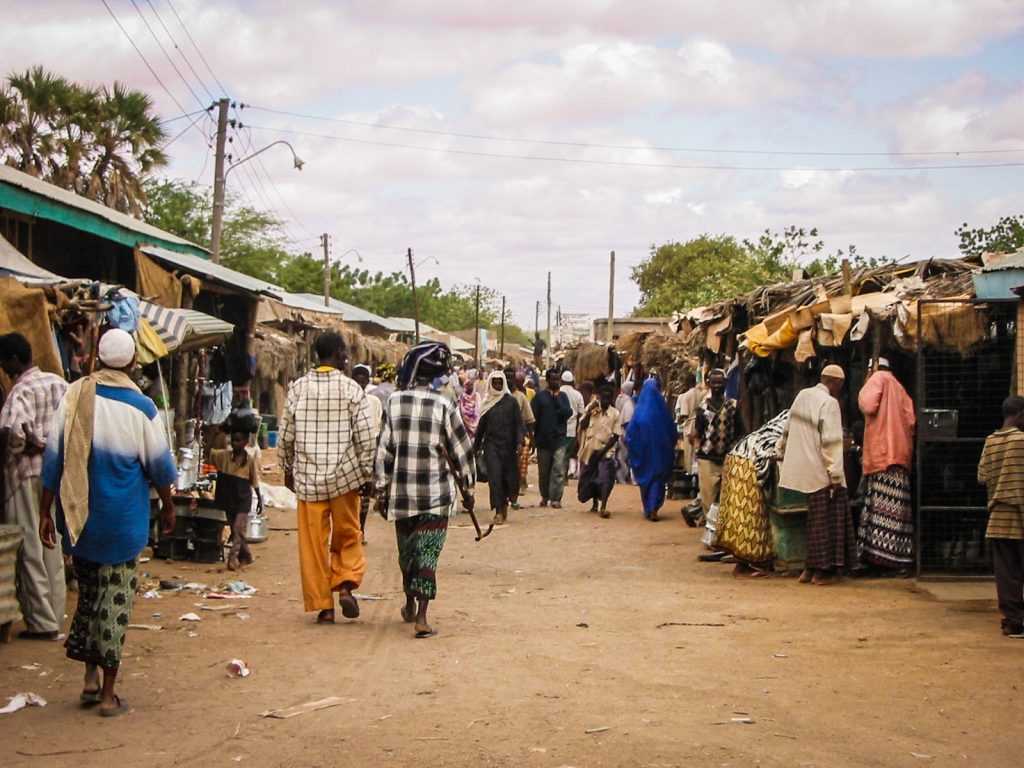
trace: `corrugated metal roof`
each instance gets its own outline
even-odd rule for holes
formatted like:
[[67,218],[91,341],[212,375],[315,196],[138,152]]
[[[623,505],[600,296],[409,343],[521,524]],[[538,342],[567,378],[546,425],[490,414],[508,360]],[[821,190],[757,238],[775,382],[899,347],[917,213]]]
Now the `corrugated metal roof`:
[[1013,269],[1024,269],[1024,250],[1019,252],[1009,255],[987,266],[982,267],[980,271],[984,273],[994,272]]
[[[343,301],[331,297],[329,306],[342,313],[345,321],[351,322],[374,323],[392,332],[400,332],[404,330],[391,319],[383,317]],[[324,308],[323,297],[315,294],[303,293],[298,295],[316,304],[322,311]]]
[[139,250],[147,255],[178,267],[205,279],[212,280],[226,286],[238,288],[256,294],[269,297],[293,308],[330,314],[341,314],[340,310],[329,308],[310,300],[299,294],[293,294],[276,285],[190,254],[184,254],[153,246],[143,246]]
[[[80,226],[84,223],[102,221],[107,227],[82,227],[99,235],[133,246],[139,242],[153,242],[167,246],[178,247],[197,254],[208,252],[204,248],[133,217],[24,173],[6,165],[0,164],[0,206],[7,207],[25,214],[59,222],[73,226]],[[59,215],[61,208],[70,208],[84,215],[87,219],[72,222]],[[3,194],[4,184],[23,191],[29,195]],[[40,199],[48,201],[51,205],[40,205]]]

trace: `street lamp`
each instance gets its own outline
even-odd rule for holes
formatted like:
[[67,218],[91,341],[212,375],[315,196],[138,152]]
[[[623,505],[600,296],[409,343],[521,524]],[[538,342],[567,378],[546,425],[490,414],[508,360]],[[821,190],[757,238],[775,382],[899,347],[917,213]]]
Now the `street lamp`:
[[[324,251],[324,301],[325,307],[330,307],[330,263],[328,241],[328,234],[323,235]],[[350,253],[355,253],[360,263],[364,261],[357,248],[350,248],[338,257],[339,263],[342,258]]]
[[226,179],[231,170],[261,154],[275,145],[284,144],[292,152],[294,168],[301,171],[304,162],[297,154],[294,148],[287,140],[277,140],[229,165],[222,175],[219,173],[215,173],[213,211],[211,229],[211,262],[220,263],[220,250],[225,203],[226,185]]

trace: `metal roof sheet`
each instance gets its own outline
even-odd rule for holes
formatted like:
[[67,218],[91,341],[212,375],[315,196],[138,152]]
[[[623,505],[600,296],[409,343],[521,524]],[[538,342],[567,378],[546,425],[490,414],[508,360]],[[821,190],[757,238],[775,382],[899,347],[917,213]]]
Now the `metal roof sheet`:
[[[352,322],[374,323],[389,331],[400,332],[404,329],[396,324],[392,319],[381,316],[348,303],[331,297],[329,306],[342,313],[345,321]],[[298,295],[314,303],[322,310],[324,310],[323,297],[309,293],[302,293]]]
[[302,295],[288,292],[279,286],[190,254],[180,253],[153,246],[142,246],[139,250],[145,254],[195,274],[205,279],[213,280],[227,286],[238,288],[252,293],[269,297],[293,308],[330,314],[341,314],[340,310],[326,307],[308,299]]
[[[56,221],[75,226],[76,224],[59,215],[60,209],[73,209],[94,221],[98,219],[107,224],[106,231],[99,231],[95,233],[132,245],[138,242],[154,241],[164,245],[179,246],[193,253],[207,253],[203,247],[121,212],[0,163],[0,203],[25,214]],[[3,184],[24,191],[30,197],[2,194]],[[55,205],[46,206],[38,203],[41,198]],[[29,202],[34,198],[36,202]]]

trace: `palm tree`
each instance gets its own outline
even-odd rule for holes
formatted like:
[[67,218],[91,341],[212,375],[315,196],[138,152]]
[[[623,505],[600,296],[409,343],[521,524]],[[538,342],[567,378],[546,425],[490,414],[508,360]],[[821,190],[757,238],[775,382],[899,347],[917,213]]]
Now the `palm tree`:
[[167,138],[158,118],[152,114],[152,100],[144,92],[130,89],[116,81],[111,89],[102,86],[99,96],[98,112],[94,123],[91,127],[93,150],[91,157],[92,166],[87,175],[85,196],[141,218],[146,199],[142,178],[153,169],[167,163],[167,157],[158,146]]
[[168,161],[160,146],[167,137],[153,111],[153,103],[148,95],[117,82],[112,87],[88,88],[51,73],[38,66],[21,73],[8,75],[6,85],[0,86],[0,160],[27,173],[141,219],[146,198],[142,182],[146,174]]
[[55,151],[52,140],[52,123],[65,111],[65,102],[73,86],[64,78],[45,71],[40,65],[22,73],[9,75],[7,85],[0,88],[0,151],[7,164],[36,177],[45,177]]

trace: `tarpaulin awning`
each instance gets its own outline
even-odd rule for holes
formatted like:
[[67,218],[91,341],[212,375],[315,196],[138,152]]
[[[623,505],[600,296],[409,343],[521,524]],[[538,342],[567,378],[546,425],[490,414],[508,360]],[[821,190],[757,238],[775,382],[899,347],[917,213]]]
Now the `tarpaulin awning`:
[[233,333],[234,326],[217,318],[192,309],[163,307],[141,299],[140,311],[169,351],[185,351],[199,347],[212,345],[222,341]]
[[30,282],[42,282],[47,283],[64,282],[65,279],[35,264],[14,247],[10,242],[0,235],[0,272],[21,279],[28,278]]

